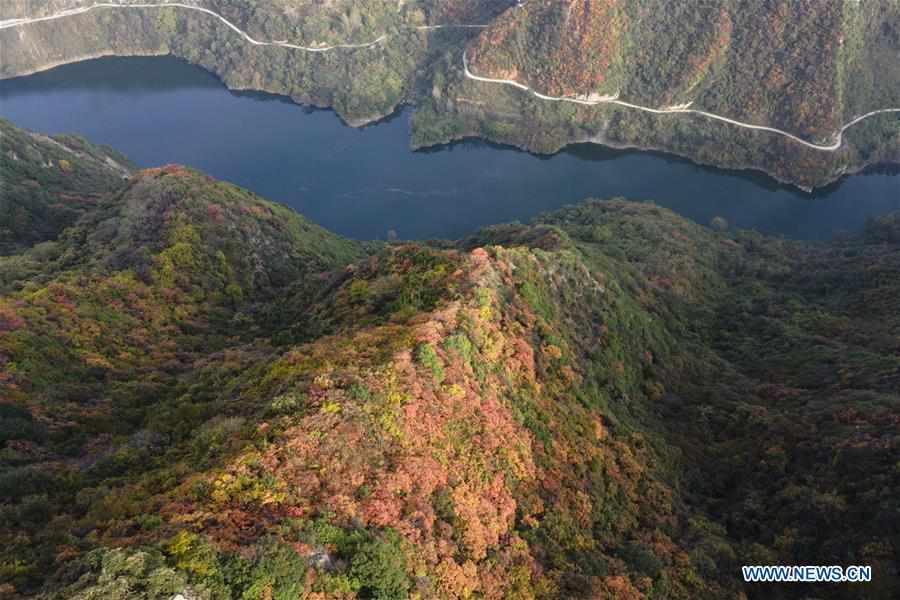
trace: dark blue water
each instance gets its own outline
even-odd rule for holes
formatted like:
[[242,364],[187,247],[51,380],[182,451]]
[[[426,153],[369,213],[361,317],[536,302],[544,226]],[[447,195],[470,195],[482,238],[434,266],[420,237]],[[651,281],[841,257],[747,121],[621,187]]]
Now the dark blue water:
[[358,238],[384,238],[390,229],[403,238],[459,237],[487,224],[529,219],[541,212],[589,197],[607,198],[616,196],[655,201],[703,224],[720,214],[734,226],[799,238],[829,238],[834,232],[859,230],[867,217],[900,209],[900,176],[885,171],[853,176],[813,196],[776,184],[765,176],[698,167],[684,160],[652,153],[610,151],[594,145],[578,145],[552,157],[541,157],[480,142],[465,142],[425,152],[410,152],[408,112],[360,131],[344,126],[331,111],[310,111],[282,99],[259,94],[238,94],[227,91],[214,76],[173,58],[109,58],[67,66],[33,76],[0,82],[0,115],[19,126],[50,133],[78,133],[95,142],[112,145],[142,167],[181,162],[289,205],[332,231]]

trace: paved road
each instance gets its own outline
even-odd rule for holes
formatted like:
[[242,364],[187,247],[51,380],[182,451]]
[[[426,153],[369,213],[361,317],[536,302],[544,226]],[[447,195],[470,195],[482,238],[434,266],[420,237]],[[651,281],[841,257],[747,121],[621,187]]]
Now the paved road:
[[[648,107],[620,100],[617,95],[594,98],[579,98],[557,97],[542,94],[521,83],[511,80],[488,78],[471,73],[465,52],[463,52],[463,65],[465,76],[473,81],[512,86],[529,93],[544,101],[573,103],[587,106],[614,105],[659,115],[693,114],[745,129],[768,132],[782,136],[802,145],[820,151],[834,152],[842,147],[845,131],[872,116],[889,113],[900,113],[900,108],[889,108],[874,110],[856,117],[833,134],[831,143],[816,143],[805,140],[789,132],[776,128],[748,123],[706,111],[690,108],[691,103],[661,108]],[[389,39],[387,34],[367,43],[311,47],[294,44],[283,41],[263,41],[257,40],[218,13],[202,7],[175,2],[122,4],[118,3],[95,3],[91,5],[67,10],[43,17],[11,19],[0,21],[0,29],[5,29],[65,18],[100,9],[147,9],[174,8],[205,13],[217,19],[244,39],[248,43],[259,46],[281,47],[308,52],[320,53],[341,49],[359,49],[373,47]],[[419,30],[434,30],[452,27],[463,28],[485,28],[487,25],[447,24],[414,27]],[[517,8],[523,8],[527,2],[517,3]]]

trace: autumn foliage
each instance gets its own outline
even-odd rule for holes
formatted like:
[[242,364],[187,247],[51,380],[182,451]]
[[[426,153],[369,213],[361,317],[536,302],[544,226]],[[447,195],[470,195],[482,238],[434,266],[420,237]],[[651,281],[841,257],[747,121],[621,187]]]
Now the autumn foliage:
[[639,599],[846,597],[842,586],[782,591],[745,587],[738,577],[740,563],[809,563],[826,554],[845,564],[873,564],[878,580],[872,598],[895,597],[897,498],[897,265],[900,258],[896,218],[873,221],[864,236],[830,244],[807,244],[708,230],[654,206],[620,201],[588,202],[544,216],[533,225],[493,226],[455,243],[361,245],[332,235],[285,209],[180,166],[140,172],[52,242],[0,260],[0,541],[0,578],[9,597],[82,598],[330,598]]

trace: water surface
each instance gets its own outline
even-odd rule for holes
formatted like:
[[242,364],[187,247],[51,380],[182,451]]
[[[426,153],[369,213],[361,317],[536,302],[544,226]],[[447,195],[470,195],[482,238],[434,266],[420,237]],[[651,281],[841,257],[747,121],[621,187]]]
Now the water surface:
[[839,231],[858,231],[868,217],[900,209],[900,176],[886,170],[853,176],[812,196],[779,184],[766,176],[700,167],[681,159],[655,153],[610,150],[594,145],[577,145],[549,158],[477,141],[467,141],[424,152],[409,151],[409,110],[361,131],[344,126],[332,111],[308,110],[276,96],[229,92],[212,74],[173,58],[106,58],[66,66],[35,75],[0,82],[0,115],[19,126],[49,133],[76,133],[118,149],[143,168],[171,163],[186,164],[286,204],[337,233],[361,239],[384,238],[391,229],[402,238],[460,237],[484,225],[516,220],[527,221],[538,213],[589,197],[652,200],[703,224],[720,215],[733,225],[796,238],[823,239]]

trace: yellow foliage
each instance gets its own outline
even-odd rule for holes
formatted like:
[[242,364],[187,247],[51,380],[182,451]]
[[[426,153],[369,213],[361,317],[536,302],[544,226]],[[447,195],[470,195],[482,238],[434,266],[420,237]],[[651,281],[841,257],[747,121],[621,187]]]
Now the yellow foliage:
[[341,405],[335,402],[331,401],[326,401],[322,406],[320,410],[322,413],[329,414],[335,414],[340,413],[342,409]]
[[444,386],[444,390],[451,398],[458,399],[464,397],[465,391],[459,384],[453,384],[448,386]]
[[207,576],[212,574],[215,570],[215,566],[203,558],[202,552],[198,552],[199,535],[188,531],[182,530],[173,537],[166,546],[167,553],[175,559],[175,564],[178,569],[184,570],[200,576]]
[[93,368],[112,369],[113,365],[105,358],[98,354],[89,352],[83,355],[83,359],[86,366]]
[[492,332],[486,336],[483,344],[482,353],[485,359],[490,362],[494,362],[498,360],[502,352],[504,345],[503,335],[497,332]]

